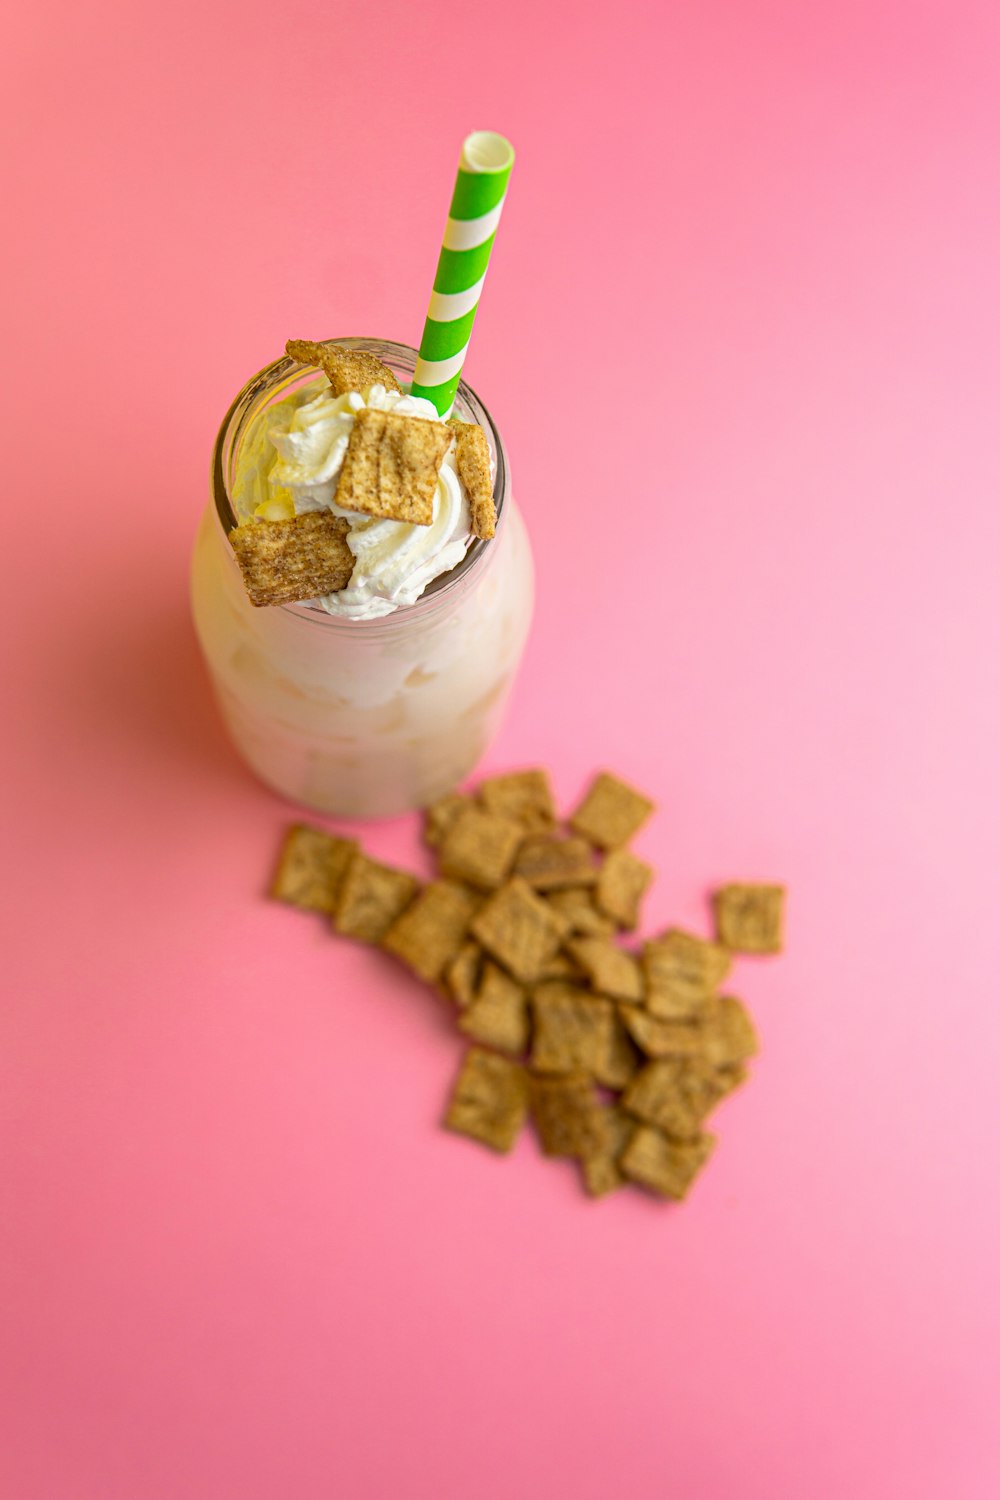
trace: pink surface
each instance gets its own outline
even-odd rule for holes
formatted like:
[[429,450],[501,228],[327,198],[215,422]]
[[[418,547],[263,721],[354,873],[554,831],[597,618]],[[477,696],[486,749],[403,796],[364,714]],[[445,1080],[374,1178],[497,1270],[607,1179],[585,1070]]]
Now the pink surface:
[[[22,6],[3,60],[12,168],[5,193],[6,356],[3,1005],[0,1009],[0,1495],[18,1500],[598,1496],[993,1500],[998,1492],[997,972],[998,542],[1000,16],[992,0],[796,6],[786,0],[572,7],[432,5],[327,8],[204,0],[198,6]],[[706,922],[705,892],[721,877],[784,877],[792,887],[788,956],[737,970],[765,1045],[750,1085],[720,1112],[717,1159],[680,1210],[628,1195],[594,1205],[526,1139],[502,1162],[436,1129],[459,1049],[436,1002],[383,964],[260,894],[288,810],[237,765],[217,724],[187,618],[186,571],[214,429],[235,388],[292,334],[419,336],[460,137],[480,126],[507,130],[520,152],[468,371],[505,430],[538,561],[540,602],[523,676],[490,769],[547,762],[567,803],[601,764],[620,769],[661,803],[638,847],[661,866],[648,923]],[[376,854],[417,858],[415,821],[364,831]]]

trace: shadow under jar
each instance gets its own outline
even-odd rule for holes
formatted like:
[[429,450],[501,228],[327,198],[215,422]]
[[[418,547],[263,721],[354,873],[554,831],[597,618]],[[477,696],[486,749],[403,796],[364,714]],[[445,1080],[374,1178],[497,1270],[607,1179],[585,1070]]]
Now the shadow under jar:
[[[497,731],[525,643],[533,607],[533,568],[529,540],[511,493],[507,457],[501,438],[485,406],[463,381],[458,387],[453,414],[484,427],[495,467],[496,536],[490,541],[473,540],[462,562],[429,584],[418,601],[376,619],[346,619],[331,615],[317,602],[261,607],[251,605],[226,533],[243,517],[234,514],[234,485],[244,441],[270,408],[304,386],[319,388],[317,374],[285,356],[260,372],[239,392],[222,425],[213,454],[212,493],[200,526],[193,556],[191,590],[194,623],[224,721],[240,755],[265,783],[292,801],[336,816],[383,818],[424,806],[455,787],[479,761]],[[406,346],[373,339],[329,340],[342,348],[369,350],[406,384],[412,379],[416,353]]]

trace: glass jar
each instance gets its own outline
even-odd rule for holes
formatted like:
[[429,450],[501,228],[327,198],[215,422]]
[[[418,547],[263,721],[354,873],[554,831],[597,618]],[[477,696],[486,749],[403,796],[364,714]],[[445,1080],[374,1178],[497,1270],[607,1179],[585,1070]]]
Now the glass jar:
[[[526,530],[512,497],[505,448],[488,411],[464,381],[458,386],[454,414],[484,427],[495,465],[496,536],[490,541],[474,540],[461,564],[430,584],[416,603],[379,618],[358,621],[331,616],[317,602],[257,608],[250,603],[227,535],[234,525],[233,484],[244,438],[261,413],[318,376],[286,356],[259,372],[240,392],[223,422],[213,453],[211,498],[202,519],[193,557],[191,591],[195,626],[224,721],[240,755],[264,782],[294,802],[343,817],[387,817],[420,807],[451,790],[473,769],[496,733],[525,643],[533,606],[533,565]],[[407,346],[371,339],[341,339],[340,347],[370,351],[405,383],[411,379],[417,354]]]

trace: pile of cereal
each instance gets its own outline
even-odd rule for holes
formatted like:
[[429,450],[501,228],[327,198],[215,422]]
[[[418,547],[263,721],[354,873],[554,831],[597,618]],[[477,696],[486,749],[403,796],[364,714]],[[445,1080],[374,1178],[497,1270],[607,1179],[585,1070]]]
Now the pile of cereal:
[[271,893],[276,899],[329,915],[336,933],[381,947],[440,992],[454,1009],[457,1028],[469,1042],[444,1119],[445,1126],[502,1153],[509,1151],[530,1115],[544,1154],[578,1161],[586,1191],[596,1198],[630,1182],[673,1200],[684,1198],[716,1143],[704,1124],[712,1109],[744,1080],[758,1040],[741,1001],[720,992],[734,953],[771,954],[781,950],[784,891],[779,885],[731,884],[714,893],[715,940],[671,928],[632,951],[618,943],[620,934],[635,931],[653,871],[626,846],[654,809],[650,801],[613,775],[599,774],[566,826],[559,825],[547,773],[533,770],[483,780],[474,793],[449,795],[426,810],[425,840],[436,853],[439,877],[423,885],[413,874],[368,859],[355,842],[298,824],[288,831]]

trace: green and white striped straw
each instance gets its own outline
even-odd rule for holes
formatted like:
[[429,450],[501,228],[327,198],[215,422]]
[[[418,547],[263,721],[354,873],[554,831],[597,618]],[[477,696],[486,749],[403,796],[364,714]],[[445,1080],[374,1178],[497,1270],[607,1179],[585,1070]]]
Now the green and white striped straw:
[[490,132],[474,132],[465,139],[412,384],[412,394],[430,399],[442,417],[449,414],[461,374],[486,272],[505,198],[514,156],[513,148],[503,136]]

